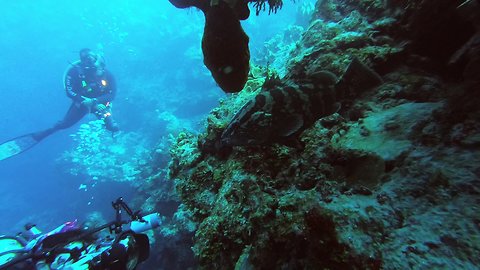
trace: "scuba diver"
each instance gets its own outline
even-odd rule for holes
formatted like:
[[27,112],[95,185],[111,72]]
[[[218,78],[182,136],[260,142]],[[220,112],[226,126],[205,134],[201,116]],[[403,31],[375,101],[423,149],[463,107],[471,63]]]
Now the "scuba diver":
[[115,80],[113,76],[105,67],[105,62],[103,56],[93,52],[91,49],[85,48],[79,51],[80,60],[71,63],[64,75],[64,87],[67,95],[72,101],[71,105],[63,119],[52,127],[45,130],[24,135],[7,141],[0,144],[0,160],[8,158],[23,152],[29,149],[48,136],[59,130],[68,128],[80,121],[86,114],[92,113],[99,119],[103,119],[106,129],[114,133],[120,129],[113,119],[111,111],[112,102],[115,97],[117,89]]
[[[25,224],[25,231],[14,236],[0,236],[0,270],[93,270],[135,270],[137,265],[149,258],[149,239],[143,232],[158,227],[161,223],[161,216],[157,213],[141,216],[139,211],[133,212],[120,196],[112,205],[116,212],[116,220],[96,228],[82,228],[76,220],[72,222],[66,222],[50,232],[44,234],[33,224]],[[124,210],[129,216],[130,220],[122,220],[121,214]],[[107,233],[100,236],[100,232],[108,229]]]
[[58,130],[69,128],[89,113],[95,114],[99,119],[103,119],[107,130],[114,132],[119,130],[118,126],[113,120],[111,114],[111,105],[116,93],[116,85],[114,77],[109,71],[105,69],[105,63],[104,58],[100,55],[87,48],[85,48],[79,51],[80,60],[71,64],[64,77],[64,86],[67,96],[73,101],[63,120],[59,122],[53,127],[40,132],[34,133],[33,136],[38,142]]

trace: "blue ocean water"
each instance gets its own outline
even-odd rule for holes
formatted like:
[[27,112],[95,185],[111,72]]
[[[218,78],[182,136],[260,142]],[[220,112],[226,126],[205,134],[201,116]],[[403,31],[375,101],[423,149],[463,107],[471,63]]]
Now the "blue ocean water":
[[[156,116],[165,110],[179,118],[194,123],[194,128],[201,128],[200,119],[218,103],[218,99],[225,95],[212,79],[208,71],[203,65],[200,44],[204,20],[202,13],[194,9],[182,10],[176,9],[166,0],[109,1],[103,0],[72,1],[25,0],[21,1],[5,1],[1,3],[2,15],[0,22],[0,116],[0,142],[31,132],[37,131],[51,126],[63,117],[71,102],[66,96],[62,86],[63,75],[68,63],[78,59],[78,50],[88,47],[104,54],[108,68],[117,77],[118,93],[115,101],[114,116],[124,132],[138,132],[154,143],[167,133],[166,129]],[[101,183],[87,190],[79,190],[79,186],[90,180],[67,174],[59,168],[58,160],[64,152],[75,146],[70,135],[75,133],[81,124],[94,120],[94,116],[88,116],[69,129],[55,133],[27,152],[0,162],[0,234],[12,234],[20,231],[26,222],[35,222],[40,228],[51,229],[68,220],[85,218],[89,212],[98,211],[113,218],[110,202],[122,195],[127,201],[135,197],[135,189],[127,183],[115,182]],[[296,22],[297,7],[287,0],[283,9],[274,16],[267,16],[266,12],[257,17],[254,13],[243,25],[250,38],[252,59],[258,58],[265,41],[282,32],[287,26]]]

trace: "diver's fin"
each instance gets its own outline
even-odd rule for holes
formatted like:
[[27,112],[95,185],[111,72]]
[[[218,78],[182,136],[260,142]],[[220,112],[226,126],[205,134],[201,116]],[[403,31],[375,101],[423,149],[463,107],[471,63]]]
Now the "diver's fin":
[[34,134],[27,134],[7,141],[0,144],[0,161],[16,155],[21,153],[29,149],[38,143],[40,140],[35,139]]
[[374,71],[364,64],[360,62],[357,58],[354,58],[347,68],[347,69],[340,80],[336,85],[337,96],[341,99],[349,97],[356,97],[362,93],[383,83],[382,78]]

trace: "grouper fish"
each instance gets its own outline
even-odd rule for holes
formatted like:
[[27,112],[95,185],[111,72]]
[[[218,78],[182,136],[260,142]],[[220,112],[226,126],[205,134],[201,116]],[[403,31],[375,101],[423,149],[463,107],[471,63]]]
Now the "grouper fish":
[[175,7],[180,8],[196,7],[203,11],[205,18],[205,22],[204,31],[202,39],[202,48],[205,66],[209,69],[214,79],[223,91],[230,93],[238,92],[242,90],[248,78],[248,74],[250,69],[249,63],[250,55],[248,43],[249,43],[249,38],[244,31],[240,23],[240,19],[245,19],[249,17],[248,1],[240,0],[169,0]]
[[308,83],[297,84],[290,81],[283,81],[278,78],[267,80],[264,84],[261,92],[245,104],[236,114],[221,135],[220,142],[220,147],[237,146],[269,145],[267,144],[278,143],[295,147],[300,145],[298,138],[304,130],[309,128],[319,119],[337,112],[340,108],[343,99],[355,97],[367,90],[380,85],[382,81],[379,75],[356,59],[354,59],[350,64],[340,80],[333,74],[327,71],[320,71],[308,76]]

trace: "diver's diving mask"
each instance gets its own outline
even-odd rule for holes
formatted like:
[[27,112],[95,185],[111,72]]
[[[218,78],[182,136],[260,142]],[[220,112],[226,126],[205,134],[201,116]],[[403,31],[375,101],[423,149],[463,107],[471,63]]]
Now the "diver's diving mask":
[[98,55],[91,51],[81,57],[81,64],[84,69],[91,69],[96,68],[96,66],[98,59]]
[[82,68],[86,71],[95,71],[97,76],[102,76],[105,70],[104,71],[105,62],[103,56],[102,56],[91,51],[81,57],[81,64]]

